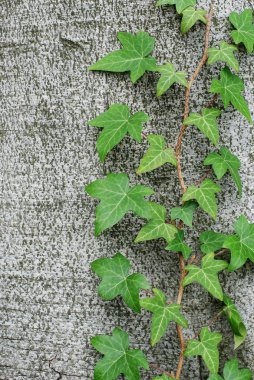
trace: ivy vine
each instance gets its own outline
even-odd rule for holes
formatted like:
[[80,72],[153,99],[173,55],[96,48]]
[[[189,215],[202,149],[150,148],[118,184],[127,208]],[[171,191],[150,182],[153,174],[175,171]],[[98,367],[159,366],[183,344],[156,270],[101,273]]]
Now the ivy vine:
[[[137,313],[143,309],[151,314],[151,346],[156,345],[163,337],[168,328],[176,324],[179,339],[180,351],[179,359],[175,369],[163,370],[154,364],[149,364],[143,352],[129,347],[129,335],[119,327],[114,329],[111,336],[96,336],[90,341],[94,348],[104,356],[97,363],[94,373],[94,380],[116,380],[123,374],[127,380],[140,380],[140,368],[148,371],[153,380],[181,379],[184,360],[191,356],[201,356],[210,374],[209,380],[251,380],[252,372],[248,369],[240,369],[237,358],[229,358],[221,375],[219,373],[219,346],[222,339],[222,333],[210,330],[211,325],[203,326],[198,334],[191,339],[186,339],[182,329],[188,328],[188,322],[181,312],[184,288],[196,282],[221,303],[221,310],[217,317],[222,314],[227,318],[234,334],[235,348],[239,347],[245,340],[247,332],[239,312],[230,297],[224,293],[217,274],[223,271],[234,271],[240,268],[249,260],[254,262],[254,223],[250,223],[244,215],[240,216],[233,225],[235,233],[230,235],[212,231],[203,231],[199,238],[202,255],[193,251],[184,241],[184,228],[193,226],[193,217],[198,207],[215,220],[217,213],[217,193],[221,191],[221,187],[214,179],[203,177],[199,184],[186,185],[182,171],[181,154],[183,138],[187,127],[193,126],[206,136],[216,148],[204,161],[204,165],[209,167],[218,181],[229,171],[240,197],[242,193],[242,184],[239,172],[241,164],[238,158],[226,147],[219,147],[219,131],[218,120],[222,111],[216,104],[220,98],[225,109],[231,104],[238,111],[252,124],[252,119],[248,104],[244,97],[244,83],[238,75],[239,65],[237,54],[239,44],[244,46],[250,55],[254,49],[254,34],[253,13],[250,8],[239,14],[233,11],[229,18],[232,28],[230,41],[221,41],[213,47],[209,47],[211,29],[214,11],[212,5],[209,11],[197,7],[196,0],[158,0],[157,6],[174,5],[178,14],[182,15],[181,32],[186,34],[198,21],[205,25],[204,53],[189,81],[185,72],[178,72],[171,62],[158,65],[155,58],[151,55],[155,44],[154,38],[144,31],[133,34],[126,32],[117,33],[121,48],[108,54],[89,68],[93,71],[130,72],[131,81],[135,84],[147,71],[158,72],[160,76],[157,86],[157,97],[168,93],[173,84],[185,87],[185,98],[183,122],[178,137],[175,149],[169,147],[163,136],[154,134],[146,136],[149,146],[137,169],[137,175],[152,171],[168,163],[175,167],[182,193],[182,207],[172,207],[170,214],[170,221],[165,207],[146,198],[154,193],[151,188],[138,184],[131,187],[128,176],[124,173],[110,173],[105,178],[96,180],[86,187],[87,193],[101,202],[96,207],[95,236],[97,236],[120,221],[130,211],[146,221],[135,239],[135,243],[161,238],[165,240],[165,249],[179,255],[180,275],[179,286],[176,300],[169,302],[163,291],[155,288],[151,290],[150,285],[141,273],[131,273],[131,264],[125,256],[118,252],[111,258],[101,258],[92,262],[92,269],[101,280],[98,290],[100,298],[108,301],[120,296],[127,306]],[[102,162],[111,151],[128,134],[136,141],[141,143],[143,126],[150,118],[143,111],[133,114],[126,104],[113,104],[103,113],[88,123],[102,129],[96,144],[99,157]],[[189,112],[189,101],[192,87],[204,65],[213,65],[219,62],[225,64],[218,79],[213,79],[209,91],[213,96],[212,100],[197,113]],[[140,290],[145,291],[147,297],[140,297]]]

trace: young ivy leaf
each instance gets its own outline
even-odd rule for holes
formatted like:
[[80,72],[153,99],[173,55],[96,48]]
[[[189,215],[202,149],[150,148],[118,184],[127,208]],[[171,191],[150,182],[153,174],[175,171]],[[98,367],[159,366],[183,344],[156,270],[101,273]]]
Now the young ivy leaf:
[[206,179],[201,183],[200,187],[197,187],[193,185],[189,186],[187,190],[184,194],[182,198],[183,201],[196,200],[201,208],[205,211],[214,219],[216,219],[217,210],[217,206],[215,194],[221,190],[220,186],[216,184],[211,180],[210,179]]
[[171,220],[175,220],[178,219],[183,221],[187,226],[192,227],[192,224],[194,213],[197,207],[197,203],[192,201],[188,201],[187,203],[186,201],[182,207],[175,207],[171,209]]
[[89,70],[95,70],[115,72],[124,72],[129,71],[131,72],[130,76],[133,83],[134,83],[147,71],[154,71],[156,66],[156,62],[155,58],[150,55],[154,47],[154,39],[148,33],[141,31],[134,35],[130,33],[124,32],[119,32],[118,37],[123,47],[119,50],[110,53],[89,68]]
[[247,9],[238,15],[236,12],[232,12],[229,18],[230,22],[232,23],[236,30],[232,31],[231,35],[235,43],[238,44],[243,43],[245,46],[249,54],[253,52],[254,46],[254,33],[253,14],[251,9]]
[[218,277],[218,273],[228,267],[228,262],[221,260],[214,260],[214,253],[209,253],[202,258],[202,267],[200,268],[194,265],[187,265],[185,270],[189,272],[183,281],[183,285],[186,286],[194,282],[198,283],[202,286],[212,295],[216,298],[222,301],[223,299],[223,293]]
[[212,253],[217,251],[222,248],[227,235],[219,233],[212,231],[206,231],[202,233],[201,234],[199,239],[202,244],[201,247],[201,251],[206,254]]
[[246,338],[247,334],[247,331],[240,314],[237,309],[230,297],[224,294],[223,303],[224,301],[225,306],[223,309],[223,311],[227,317],[228,320],[234,334],[234,340],[235,344],[234,348],[236,349],[243,343]]
[[162,238],[164,238],[168,243],[174,240],[175,236],[178,231],[176,227],[171,224],[165,223],[166,211],[165,207],[150,201],[150,219],[148,223],[141,229],[138,235],[135,240],[135,243]]
[[208,380],[251,380],[252,378],[252,371],[248,369],[239,369],[239,364],[237,359],[236,358],[227,362],[224,367],[223,374],[224,378],[217,374],[210,376]]
[[214,152],[210,153],[204,162],[204,165],[212,165],[212,166],[217,178],[220,179],[224,176],[227,171],[229,171],[237,187],[240,197],[242,194],[242,185],[241,178],[239,174],[240,166],[241,168],[241,163],[239,159],[229,151],[226,147],[222,147],[220,150],[219,154]]
[[129,108],[127,105],[119,104],[115,104],[110,106],[108,110],[89,122],[89,125],[97,127],[104,128],[99,137],[96,145],[99,156],[102,162],[103,162],[107,154],[128,134],[136,141],[141,142],[142,123],[143,123],[149,120],[149,117],[143,112],[138,112],[131,116]]
[[237,59],[234,54],[238,50],[236,46],[235,45],[231,45],[224,41],[220,41],[220,47],[218,48],[213,47],[208,49],[208,64],[213,64],[219,61],[221,62],[225,62],[237,72],[239,71],[239,63]]
[[192,252],[192,250],[189,246],[184,243],[184,232],[181,230],[179,230],[175,237],[175,239],[170,242],[166,249],[167,250],[175,252],[181,252],[186,260],[187,260]]
[[137,170],[137,174],[146,173],[144,172],[149,172],[165,164],[166,163],[170,163],[176,167],[177,163],[174,150],[170,147],[166,147],[166,143],[164,137],[158,135],[152,134],[147,137],[150,146],[141,161],[138,169]]
[[157,6],[168,5],[175,5],[178,14],[182,13],[184,9],[188,8],[188,7],[196,5],[196,0],[158,0],[157,4],[156,4]]
[[187,328],[188,324],[187,320],[181,315],[180,310],[181,306],[176,304],[167,304],[166,297],[164,293],[158,289],[153,289],[154,294],[155,296],[151,298],[150,297],[146,298],[140,300],[141,307],[153,313],[152,320],[151,343],[152,346],[159,342],[163,335],[165,334],[169,324],[172,320],[183,327]]
[[244,89],[244,84],[242,80],[236,75],[232,73],[228,67],[225,67],[221,72],[220,80],[213,80],[210,88],[210,92],[220,94],[225,108],[227,108],[230,103],[240,112],[245,116],[250,123],[252,123],[252,119],[247,102],[241,94]]
[[217,145],[219,140],[219,132],[217,120],[217,117],[220,116],[221,112],[219,109],[213,108],[206,108],[202,110],[201,114],[197,113],[191,113],[189,117],[188,118],[184,120],[184,124],[187,125],[193,125],[197,127],[214,145]]
[[149,289],[150,287],[148,282],[142,274],[136,273],[129,275],[130,265],[129,260],[120,253],[118,253],[112,258],[103,258],[93,261],[91,265],[92,270],[102,279],[98,289],[98,292],[102,299],[108,301],[120,296],[121,296],[127,305],[133,310],[138,313],[140,312],[139,295],[140,289]]
[[192,7],[189,7],[182,11],[183,15],[183,17],[181,23],[181,30],[182,34],[184,34],[188,32],[195,24],[197,21],[201,21],[202,22],[206,25],[208,21],[206,17],[207,11],[205,10],[200,9],[196,9]]
[[185,356],[201,356],[210,372],[213,373],[217,373],[219,368],[219,356],[218,345],[222,339],[222,334],[215,332],[210,332],[209,327],[202,327],[200,335],[200,341],[193,339],[189,340],[187,347],[185,351]]
[[144,201],[144,197],[153,194],[153,190],[142,185],[137,185],[131,188],[129,186],[129,180],[127,175],[123,173],[115,174],[110,173],[105,177],[107,178],[97,180],[86,186],[86,190],[89,195],[101,201],[99,205],[96,208],[95,235],[98,236],[103,231],[119,222],[127,212],[131,211],[143,218],[149,219],[151,208],[151,202]]
[[157,95],[158,97],[162,95],[175,83],[177,83],[186,87],[188,86],[188,84],[186,78],[187,74],[186,72],[182,72],[180,71],[176,72],[175,69],[174,65],[170,63],[168,63],[161,66],[157,66],[155,71],[157,71],[162,74],[161,75],[157,85]]
[[94,380],[116,380],[122,373],[127,379],[140,380],[139,368],[149,369],[149,365],[143,351],[136,349],[129,349],[129,338],[128,334],[119,328],[115,328],[112,333],[112,336],[100,335],[102,336],[96,336],[91,339],[91,343],[97,351],[104,355],[104,357],[98,361],[94,373]]
[[223,247],[229,249],[231,252],[231,261],[228,270],[233,271],[243,266],[249,258],[254,264],[254,224],[249,223],[246,217],[242,215],[239,219],[235,222],[234,227],[236,234],[234,235],[228,236],[225,240]]

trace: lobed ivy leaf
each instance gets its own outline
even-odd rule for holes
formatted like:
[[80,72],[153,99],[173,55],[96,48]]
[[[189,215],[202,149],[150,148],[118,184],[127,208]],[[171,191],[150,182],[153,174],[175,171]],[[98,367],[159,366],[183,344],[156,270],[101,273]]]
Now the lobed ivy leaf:
[[171,219],[174,220],[178,219],[183,221],[187,226],[192,227],[192,224],[194,213],[197,207],[197,203],[192,201],[188,201],[187,203],[186,201],[182,207],[175,207],[171,209]]
[[206,25],[208,21],[206,17],[208,11],[200,9],[196,9],[192,7],[189,7],[182,11],[183,15],[181,23],[181,30],[182,34],[184,34],[188,32],[196,23],[197,21],[201,21],[202,22]]
[[135,240],[136,243],[144,241],[152,240],[160,238],[164,238],[168,243],[173,240],[174,240],[175,236],[178,231],[176,227],[171,224],[165,223],[166,211],[165,207],[150,201],[150,219],[148,223],[141,229],[138,235]]
[[128,134],[136,141],[141,142],[142,123],[143,123],[149,120],[149,117],[143,112],[138,112],[131,116],[129,107],[127,105],[119,104],[115,104],[110,106],[108,110],[89,122],[89,125],[97,127],[104,128],[99,137],[96,145],[99,156],[102,162],[103,162],[106,156],[117,144],[121,142],[124,137]]
[[245,326],[242,320],[241,316],[231,298],[228,296],[224,294],[223,303],[224,301],[225,306],[223,310],[225,314],[226,315],[232,330],[234,334],[234,341],[235,345],[234,348],[237,349],[245,340],[247,335],[247,331]]
[[221,41],[220,44],[219,48],[214,48],[216,47],[210,48],[208,50],[208,64],[213,64],[219,61],[225,63],[236,71],[238,72],[239,70],[239,63],[237,59],[234,54],[238,50],[236,46],[228,43],[224,41]]
[[218,277],[218,273],[228,267],[228,262],[221,260],[214,260],[214,253],[209,253],[202,258],[201,269],[195,265],[187,265],[185,270],[189,272],[183,281],[183,285],[186,286],[194,282],[198,283],[202,286],[212,295],[216,298],[222,301],[223,299],[223,293]]
[[162,95],[175,83],[177,83],[186,87],[188,86],[188,83],[186,79],[187,73],[185,72],[180,71],[176,71],[174,65],[170,63],[168,63],[161,66],[157,66],[156,71],[158,71],[161,75],[157,85],[157,96],[161,96]]
[[90,342],[97,351],[104,355],[104,357],[98,361],[94,373],[94,380],[117,380],[122,373],[128,380],[140,380],[139,368],[149,369],[149,365],[143,351],[136,349],[129,349],[129,335],[120,328],[115,328],[112,333],[112,336],[102,335],[93,337]]
[[188,245],[184,243],[184,232],[181,230],[179,230],[175,236],[175,239],[171,241],[167,247],[166,246],[166,250],[172,251],[177,253],[180,252],[182,253],[185,259],[186,260],[187,260],[192,252],[192,250]]
[[219,355],[218,346],[222,339],[222,334],[215,332],[210,332],[209,327],[202,327],[200,335],[200,341],[193,339],[189,340],[187,347],[185,351],[185,356],[201,356],[210,372],[213,373],[217,373],[219,368]]
[[158,6],[167,5],[175,5],[178,14],[182,13],[184,10],[185,9],[191,6],[197,5],[196,4],[196,0],[158,0],[156,5]]
[[105,301],[112,300],[118,296],[122,296],[125,303],[133,310],[138,313],[140,312],[139,293],[141,289],[149,289],[150,287],[148,282],[142,274],[136,273],[129,275],[130,265],[129,260],[120,253],[116,253],[116,255],[111,258],[101,258],[92,262],[91,267],[92,269],[102,280],[99,286],[98,291],[99,294]]
[[231,31],[231,35],[235,43],[238,44],[243,43],[247,49],[248,53],[252,53],[254,48],[254,30],[253,17],[253,13],[251,9],[247,9],[242,12],[243,13],[237,14],[236,12],[232,12],[229,18],[230,22],[234,26],[236,30]]
[[216,184],[211,180],[210,179],[206,179],[201,183],[200,187],[197,187],[193,185],[189,186],[187,190],[184,194],[182,198],[183,201],[196,200],[201,208],[205,211],[214,219],[216,219],[217,207],[216,199],[215,194],[221,190],[220,186]]
[[224,378],[217,374],[210,376],[208,380],[251,380],[252,378],[252,371],[248,369],[239,369],[239,364],[237,359],[236,358],[227,362],[224,367],[223,374]]
[[236,233],[237,234],[229,236],[225,239],[223,247],[229,249],[231,252],[231,259],[230,264],[228,270],[233,271],[243,266],[249,258],[254,264],[254,224],[249,223],[246,217],[242,215],[238,219],[234,224],[234,228]]
[[111,173],[106,176],[106,178],[97,180],[86,186],[86,190],[89,195],[101,201],[99,205],[96,208],[95,235],[98,236],[103,231],[119,222],[127,212],[131,211],[143,218],[149,219],[151,210],[151,202],[144,201],[144,197],[153,194],[153,190],[143,185],[137,185],[131,188],[130,189],[128,176],[124,173],[114,174]]
[[167,304],[166,297],[164,293],[158,289],[153,289],[154,295],[156,296],[152,297],[145,298],[140,300],[141,307],[153,313],[152,320],[151,342],[152,346],[159,342],[163,335],[165,334],[169,324],[172,321],[186,328],[188,327],[188,323],[186,319],[181,315],[180,310],[181,306],[176,304]]
[[134,35],[130,33],[124,32],[118,32],[118,38],[122,45],[122,49],[112,52],[107,55],[101,59],[96,63],[94,65],[90,66],[89,70],[95,70],[115,72],[125,72],[130,71],[130,76],[133,83],[134,83],[147,71],[154,71],[156,66],[156,62],[155,58],[150,55],[154,48],[154,39],[148,33],[141,31]]
[[214,152],[210,153],[204,162],[204,165],[212,165],[212,166],[217,178],[220,179],[225,175],[227,171],[229,171],[237,187],[239,195],[241,196],[242,194],[242,185],[241,178],[239,174],[240,166],[241,168],[241,163],[239,159],[229,151],[226,147],[222,147],[219,152],[219,154]]
[[213,108],[206,108],[202,110],[201,114],[197,113],[191,113],[189,117],[188,118],[184,120],[184,124],[187,125],[193,125],[197,127],[214,145],[217,145],[219,140],[219,132],[217,120],[217,117],[220,116],[221,112],[219,109]]
[[166,163],[170,163],[175,166],[177,165],[177,162],[174,150],[170,147],[166,147],[166,143],[164,137],[158,135],[152,134],[147,137],[150,146],[144,156],[141,160],[139,168],[137,170],[137,174],[146,173],[144,172],[149,172],[165,164]]
[[220,94],[225,108],[227,108],[230,103],[240,112],[245,116],[250,123],[252,123],[252,119],[247,102],[241,94],[244,89],[244,84],[242,80],[236,75],[232,73],[228,67],[225,67],[221,72],[220,80],[213,80],[210,88],[210,92]]
[[202,243],[201,247],[201,251],[206,254],[218,251],[219,250],[223,247],[224,242],[227,236],[227,235],[219,233],[212,231],[206,231],[200,234],[200,242]]

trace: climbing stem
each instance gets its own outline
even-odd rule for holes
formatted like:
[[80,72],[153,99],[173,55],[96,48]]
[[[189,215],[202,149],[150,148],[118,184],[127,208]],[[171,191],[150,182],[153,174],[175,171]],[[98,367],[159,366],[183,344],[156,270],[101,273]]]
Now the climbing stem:
[[[189,100],[192,86],[195,80],[198,76],[201,70],[206,63],[208,58],[209,38],[211,29],[213,13],[213,6],[211,5],[207,18],[207,22],[205,34],[205,39],[204,50],[203,55],[198,65],[189,81],[186,89],[185,98],[185,105],[184,110],[183,121],[190,115],[189,114]],[[181,187],[182,193],[186,193],[186,186],[183,177],[181,163],[181,150],[183,137],[185,132],[186,126],[183,122],[179,134],[176,147],[177,169],[178,177]],[[180,346],[180,352],[176,374],[175,378],[180,379],[184,361],[185,342],[182,327],[179,325],[177,325],[177,330]],[[186,275],[185,265],[185,261],[183,255],[179,253],[180,267],[180,277],[178,293],[177,300],[177,304],[181,305],[184,291],[183,282]],[[182,223],[177,227],[182,228]]]

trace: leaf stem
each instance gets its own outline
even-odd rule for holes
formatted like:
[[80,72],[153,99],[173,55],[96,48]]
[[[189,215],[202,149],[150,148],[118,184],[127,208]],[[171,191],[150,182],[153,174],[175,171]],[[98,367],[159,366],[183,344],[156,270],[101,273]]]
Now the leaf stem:
[[[189,100],[192,86],[195,80],[198,76],[201,70],[206,63],[208,58],[209,38],[212,24],[213,10],[213,5],[211,5],[207,18],[208,20],[206,27],[205,38],[204,50],[203,55],[194,73],[189,81],[186,89],[185,98],[185,103],[183,119],[184,120],[188,117],[189,113]],[[181,163],[181,152],[182,142],[186,127],[183,123],[180,129],[176,147],[177,169],[178,177],[181,187],[182,193],[186,193],[186,186],[183,177]],[[180,379],[184,361],[185,342],[182,327],[177,324],[177,331],[180,344],[180,352],[176,374],[176,379]],[[179,253],[180,267],[180,280],[178,293],[177,300],[177,304],[181,305],[184,291],[183,282],[186,275],[185,265],[185,261],[183,255]],[[178,226],[182,229],[182,224]]]

